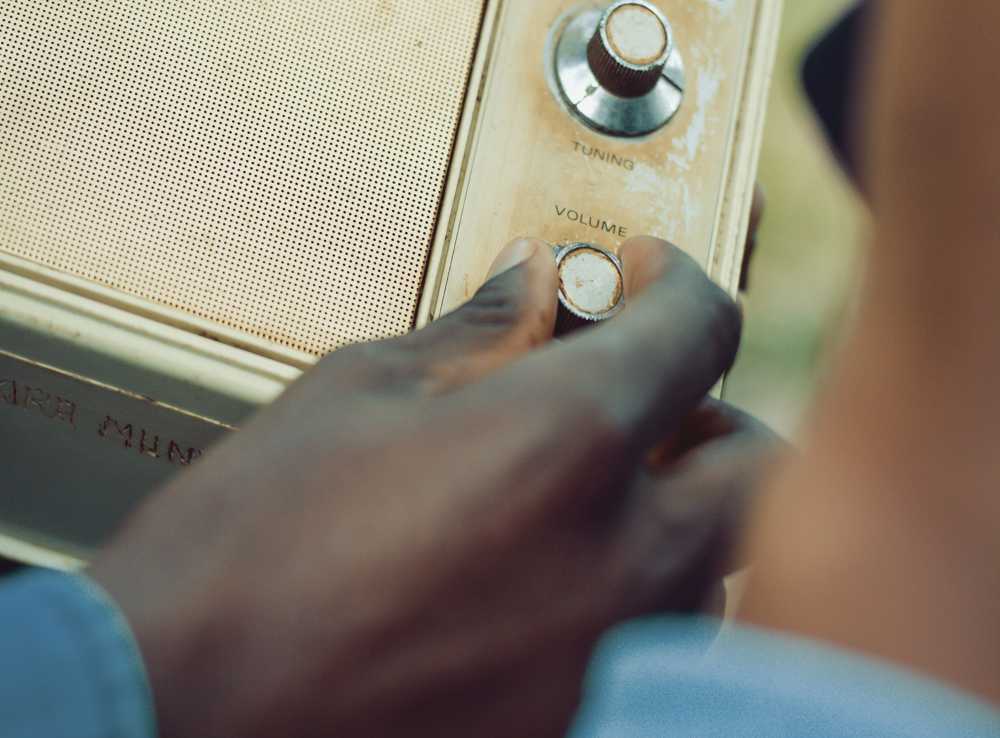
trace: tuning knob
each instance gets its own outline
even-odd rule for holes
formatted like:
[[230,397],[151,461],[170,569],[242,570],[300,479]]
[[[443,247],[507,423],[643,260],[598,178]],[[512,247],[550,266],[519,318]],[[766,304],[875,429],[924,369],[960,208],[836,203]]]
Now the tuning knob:
[[601,17],[597,28],[588,46],[588,61],[594,75],[604,89],[623,97],[639,97],[652,91],[659,81],[672,50],[672,32],[668,21],[658,9],[643,0],[620,0],[609,7]]
[[554,68],[560,98],[587,125],[604,133],[620,136],[638,136],[652,133],[670,121],[681,107],[685,86],[684,66],[671,26],[666,17],[654,4],[645,0],[618,0],[604,9],[586,8],[568,19],[553,32],[559,37],[554,46]]

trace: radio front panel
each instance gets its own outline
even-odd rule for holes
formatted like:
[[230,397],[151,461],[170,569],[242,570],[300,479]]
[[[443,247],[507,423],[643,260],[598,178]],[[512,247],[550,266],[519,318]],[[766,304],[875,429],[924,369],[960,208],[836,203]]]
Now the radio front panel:
[[[0,1],[0,462],[0,554],[63,565],[89,556],[143,497],[168,478],[211,456],[213,443],[242,424],[324,354],[344,345],[403,333],[459,306],[479,287],[503,243],[522,235],[548,239],[569,267],[589,274],[596,266],[618,270],[616,252],[629,236],[649,234],[670,240],[693,255],[722,286],[734,291],[739,277],[781,0],[279,0],[251,3],[240,0]],[[559,295],[586,308],[594,294]]]
[[727,203],[736,218],[747,219],[755,163],[733,157],[743,138],[760,134],[762,104],[747,108],[748,77],[762,58],[769,66],[773,49],[760,28],[773,26],[774,4],[737,0],[655,0],[669,25],[676,67],[671,79],[660,82],[674,96],[672,116],[654,131],[637,134],[608,132],[589,120],[568,100],[557,74],[561,49],[578,19],[591,20],[582,33],[589,36],[607,3],[559,2],[508,2],[503,7],[497,30],[496,48],[484,86],[479,126],[468,155],[468,181],[459,203],[440,293],[431,313],[446,311],[465,301],[482,281],[505,239],[528,234],[557,243],[584,241],[616,250],[631,235],[655,235],[686,249],[724,285],[732,288],[734,275],[713,262],[715,248],[740,249],[727,235],[722,217],[727,195],[737,195]]

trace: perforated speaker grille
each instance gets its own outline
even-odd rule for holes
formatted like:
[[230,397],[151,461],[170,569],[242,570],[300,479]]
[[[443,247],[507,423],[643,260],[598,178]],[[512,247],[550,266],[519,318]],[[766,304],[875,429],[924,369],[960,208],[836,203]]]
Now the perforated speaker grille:
[[318,355],[341,344],[403,332],[412,324],[483,9],[483,0],[0,0],[0,249],[254,335]]

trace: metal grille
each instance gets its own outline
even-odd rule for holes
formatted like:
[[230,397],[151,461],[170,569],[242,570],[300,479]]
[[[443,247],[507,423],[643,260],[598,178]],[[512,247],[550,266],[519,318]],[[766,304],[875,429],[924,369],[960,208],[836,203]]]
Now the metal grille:
[[413,320],[483,9],[483,0],[0,0],[0,249],[164,305],[297,349],[319,354],[340,345],[406,331]]

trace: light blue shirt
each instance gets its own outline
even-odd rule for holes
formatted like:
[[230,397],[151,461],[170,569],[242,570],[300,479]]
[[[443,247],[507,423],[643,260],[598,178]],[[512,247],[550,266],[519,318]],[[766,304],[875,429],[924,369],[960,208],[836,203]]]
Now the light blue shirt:
[[588,675],[584,703],[571,738],[1000,738],[1000,711],[945,686],[894,667],[817,643],[744,627],[726,626],[716,640],[717,624],[695,619],[656,619],[625,625],[607,636],[598,649]]
[[[744,628],[728,628],[716,640],[716,624],[692,619],[660,619],[629,624],[611,633],[599,647],[588,676],[584,703],[570,738],[1000,738],[1000,712],[952,689],[870,660],[808,642]],[[47,572],[29,572],[0,581],[0,737],[5,738],[156,738],[153,704],[139,653],[123,618],[106,596],[85,578]]]
[[153,705],[144,669],[128,626],[112,602],[85,578],[51,572],[37,571],[3,578],[0,585],[0,737],[5,738],[154,738],[156,734]]

